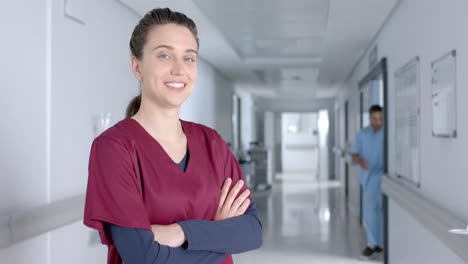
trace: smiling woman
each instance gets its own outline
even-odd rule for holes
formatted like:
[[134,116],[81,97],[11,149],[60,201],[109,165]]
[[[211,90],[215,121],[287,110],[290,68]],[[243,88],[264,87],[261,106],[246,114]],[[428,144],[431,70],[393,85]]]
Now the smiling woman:
[[108,264],[124,263],[128,264],[157,263],[234,263],[230,254],[243,252],[259,248],[262,243],[262,228],[258,213],[249,191],[245,185],[239,165],[227,145],[214,129],[179,119],[181,106],[191,93],[197,76],[197,53],[199,45],[196,26],[186,15],[166,9],[153,9],[144,16],[134,30],[130,43],[132,70],[141,87],[141,94],[132,100],[127,110],[127,117],[103,133],[94,140],[91,151],[84,221],[86,225],[99,231],[102,243],[109,246]]
[[186,27],[174,24],[168,24],[152,28],[149,32],[147,42],[143,49],[143,54],[142,58],[132,57],[132,68],[136,78],[140,81],[142,89],[142,100],[149,100],[157,106],[167,108],[178,108],[187,98],[191,94],[197,75],[196,61],[198,45],[196,40],[191,32]]
[[[158,93],[157,85],[165,84],[163,85],[170,88],[183,88],[185,98],[178,104],[180,105],[190,94],[197,75],[196,61],[199,44],[197,28],[193,21],[182,14],[174,12],[164,8],[164,12],[151,12],[146,15],[135,29],[130,42],[130,47],[132,54],[132,69],[137,79],[141,82],[142,93]],[[127,117],[135,115],[138,111],[143,97],[139,95],[132,101],[127,110]],[[151,91],[145,91],[144,87],[149,87]]]

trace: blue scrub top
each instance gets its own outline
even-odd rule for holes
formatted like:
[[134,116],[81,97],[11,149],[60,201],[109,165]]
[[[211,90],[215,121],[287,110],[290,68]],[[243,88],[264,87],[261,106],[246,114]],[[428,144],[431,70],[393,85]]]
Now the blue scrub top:
[[368,185],[369,180],[381,180],[383,172],[383,159],[384,161],[383,152],[383,127],[381,127],[375,134],[371,126],[363,128],[358,134],[352,149],[352,154],[358,154],[360,158],[365,160],[369,169],[368,171],[360,168],[360,177],[361,183],[364,187]]

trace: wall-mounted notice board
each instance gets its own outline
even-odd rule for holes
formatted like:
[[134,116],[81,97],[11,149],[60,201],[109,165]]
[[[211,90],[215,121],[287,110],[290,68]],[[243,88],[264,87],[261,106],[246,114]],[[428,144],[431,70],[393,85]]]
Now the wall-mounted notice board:
[[420,118],[420,59],[416,57],[395,72],[395,92],[396,96],[395,105],[395,144],[396,142],[395,157],[396,164],[395,168],[397,176],[405,179],[417,185],[420,183]]
[[455,50],[442,57],[432,63],[432,96],[433,136],[442,137],[457,137],[457,122],[456,87],[456,52]]

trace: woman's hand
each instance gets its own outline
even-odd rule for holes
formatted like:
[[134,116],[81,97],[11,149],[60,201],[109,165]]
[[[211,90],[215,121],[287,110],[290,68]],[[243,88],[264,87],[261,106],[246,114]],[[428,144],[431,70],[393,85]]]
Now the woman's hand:
[[244,181],[241,180],[237,182],[231,190],[229,189],[233,180],[229,178],[225,180],[222,188],[219,206],[214,219],[216,221],[223,220],[238,216],[243,215],[248,208],[250,204],[250,199],[248,199],[250,192],[247,188],[239,197],[235,198],[244,185]]
[[171,247],[179,247],[183,245],[186,240],[186,238],[185,234],[183,230],[179,224],[175,223],[176,224],[166,225],[152,225],[151,227],[154,234],[154,240],[159,243],[159,244],[164,245]]

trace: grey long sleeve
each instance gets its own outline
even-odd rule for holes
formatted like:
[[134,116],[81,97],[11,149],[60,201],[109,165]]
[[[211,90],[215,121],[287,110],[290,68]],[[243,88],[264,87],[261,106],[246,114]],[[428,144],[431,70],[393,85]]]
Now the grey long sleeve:
[[249,208],[244,215],[220,221],[196,220],[190,220],[178,222],[181,226],[187,238],[188,244],[187,251],[198,250],[208,251],[231,254],[236,253],[241,253],[259,248],[262,244],[262,226],[259,218],[259,214],[254,202],[252,201]]
[[107,224],[106,226],[109,230],[116,247],[125,264],[176,264],[180,263],[187,264],[212,264],[217,263],[225,259],[226,255],[219,253],[204,251],[188,251],[182,248],[174,248],[162,245],[154,241],[154,236],[151,231],[143,229],[122,227],[111,224]]

